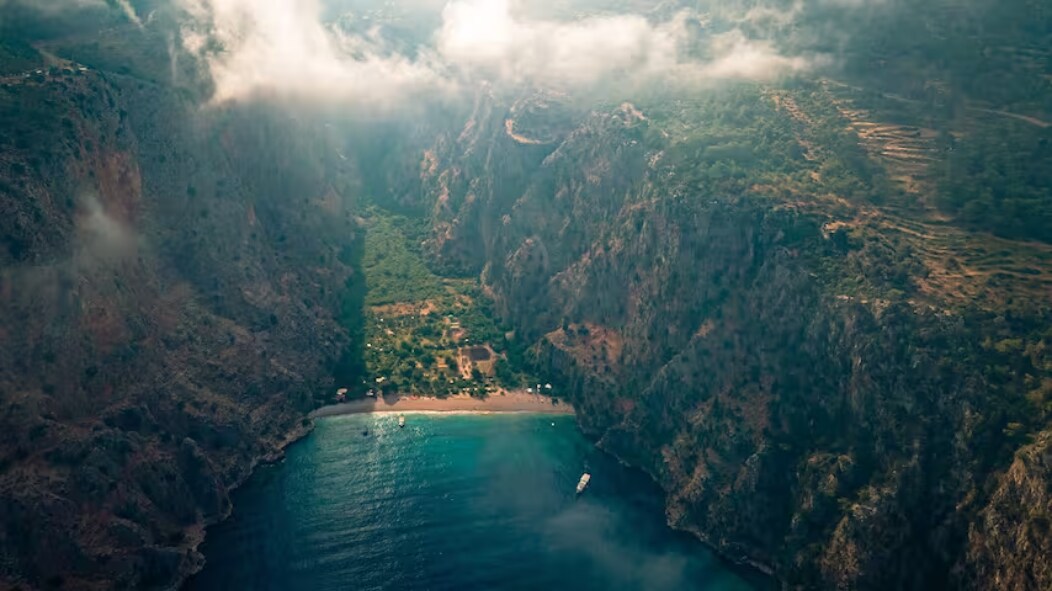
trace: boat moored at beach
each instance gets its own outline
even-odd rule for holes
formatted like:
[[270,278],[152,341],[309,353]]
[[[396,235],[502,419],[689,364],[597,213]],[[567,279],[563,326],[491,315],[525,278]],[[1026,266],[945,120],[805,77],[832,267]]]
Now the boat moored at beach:
[[576,490],[576,494],[581,494],[585,489],[588,485],[591,477],[589,473],[584,473],[581,477],[577,485]]
[[398,419],[398,423],[399,427],[404,427],[405,425],[405,419],[404,415],[399,415]]

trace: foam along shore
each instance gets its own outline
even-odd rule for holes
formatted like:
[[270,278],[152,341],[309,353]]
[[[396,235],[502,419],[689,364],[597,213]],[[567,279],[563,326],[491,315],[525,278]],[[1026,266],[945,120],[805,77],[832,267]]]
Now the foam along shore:
[[365,398],[326,406],[318,409],[311,413],[311,417],[318,417],[348,414],[387,412],[469,412],[488,413],[521,412],[555,414],[574,414],[574,407],[564,402],[558,402],[549,397],[520,391],[511,391],[489,395],[486,399],[475,398],[465,394],[459,394],[444,398],[413,396],[391,396],[379,398]]

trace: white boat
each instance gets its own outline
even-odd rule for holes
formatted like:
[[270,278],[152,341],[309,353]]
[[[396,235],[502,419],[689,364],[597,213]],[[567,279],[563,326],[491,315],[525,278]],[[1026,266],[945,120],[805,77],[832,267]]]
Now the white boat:
[[584,473],[581,477],[577,485],[576,490],[576,494],[581,494],[585,489],[588,485],[591,477],[589,473]]
[[399,427],[404,427],[405,425],[405,419],[404,415],[399,415],[398,419],[398,423]]

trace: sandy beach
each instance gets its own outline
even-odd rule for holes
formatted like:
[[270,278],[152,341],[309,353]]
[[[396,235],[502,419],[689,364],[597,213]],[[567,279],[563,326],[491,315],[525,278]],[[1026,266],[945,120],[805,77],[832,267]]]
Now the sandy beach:
[[393,396],[381,398],[366,398],[322,407],[311,413],[311,417],[318,417],[348,414],[386,412],[469,412],[487,413],[520,412],[563,414],[574,414],[573,407],[565,402],[554,403],[551,398],[520,391],[514,391],[490,395],[484,400],[460,394],[441,399],[421,396]]

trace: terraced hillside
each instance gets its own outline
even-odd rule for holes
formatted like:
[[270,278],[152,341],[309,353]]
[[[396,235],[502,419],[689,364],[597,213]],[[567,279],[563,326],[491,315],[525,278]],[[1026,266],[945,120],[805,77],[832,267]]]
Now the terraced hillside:
[[[995,310],[1013,300],[1046,301],[1050,292],[1052,249],[1049,244],[1030,240],[1012,240],[974,229],[940,206],[944,189],[939,177],[947,167],[953,149],[946,139],[986,133],[1003,124],[1002,115],[970,109],[964,117],[942,120],[915,116],[916,101],[906,101],[906,110],[901,109],[902,100],[877,98],[884,107],[859,108],[856,103],[874,100],[864,90],[825,80],[816,88],[777,91],[774,98],[780,112],[791,120],[807,161],[816,168],[806,183],[796,185],[791,181],[756,187],[776,199],[789,186],[793,188],[790,204],[824,216],[827,235],[839,231],[875,240],[915,261],[919,274],[917,300],[934,306],[976,304]],[[843,154],[817,147],[833,133],[829,129],[840,129],[854,139],[865,156],[871,181],[880,189],[862,197],[838,194],[838,186],[823,183],[822,166],[832,167]],[[1032,126],[1026,122],[1009,125]]]

